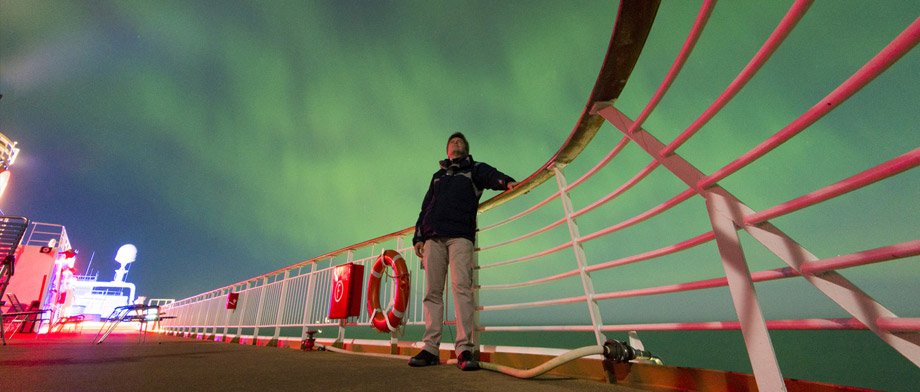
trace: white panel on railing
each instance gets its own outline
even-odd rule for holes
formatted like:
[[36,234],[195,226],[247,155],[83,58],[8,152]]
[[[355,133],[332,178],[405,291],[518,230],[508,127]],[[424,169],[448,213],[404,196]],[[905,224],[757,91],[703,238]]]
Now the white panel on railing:
[[245,290],[241,295],[246,294],[246,301],[244,305],[242,324],[244,326],[255,326],[259,322],[257,321],[259,307],[263,292],[264,286],[259,286],[261,287],[252,288]]
[[266,286],[260,315],[258,323],[259,326],[267,326],[274,325],[276,320],[277,314],[279,308],[282,284],[282,281],[277,281]]

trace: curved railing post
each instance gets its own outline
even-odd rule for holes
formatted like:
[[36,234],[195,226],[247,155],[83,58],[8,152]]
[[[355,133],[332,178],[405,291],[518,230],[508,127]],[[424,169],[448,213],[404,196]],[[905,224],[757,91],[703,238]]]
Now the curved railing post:
[[572,247],[578,267],[581,280],[585,296],[585,300],[592,323],[593,331],[598,345],[603,345],[606,341],[606,337],[601,331],[603,324],[598,305],[594,298],[595,291],[590,276],[586,270],[587,266],[587,259],[583,247],[579,241],[580,235],[578,227],[572,214],[574,210],[568,193],[566,180],[561,170],[558,165],[554,165],[553,169],[560,194],[560,199],[563,205],[564,212],[572,242]]

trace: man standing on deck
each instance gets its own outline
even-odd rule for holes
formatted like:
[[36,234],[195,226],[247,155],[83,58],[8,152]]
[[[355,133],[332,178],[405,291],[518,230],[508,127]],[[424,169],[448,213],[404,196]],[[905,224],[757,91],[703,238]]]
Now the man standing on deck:
[[409,365],[414,367],[434,365],[438,364],[444,310],[443,299],[444,288],[448,267],[451,273],[457,331],[455,346],[458,367],[462,370],[475,370],[480,367],[471,354],[476,345],[472,342],[473,328],[474,303],[472,282],[474,245],[476,228],[476,214],[483,189],[510,190],[516,183],[513,179],[487,164],[473,161],[466,138],[462,133],[456,132],[449,137],[447,145],[447,159],[440,161],[440,169],[433,175],[416,224],[413,242],[416,255],[422,259],[427,285],[426,292],[423,302],[426,330],[423,338],[424,348],[419,354],[409,360]]

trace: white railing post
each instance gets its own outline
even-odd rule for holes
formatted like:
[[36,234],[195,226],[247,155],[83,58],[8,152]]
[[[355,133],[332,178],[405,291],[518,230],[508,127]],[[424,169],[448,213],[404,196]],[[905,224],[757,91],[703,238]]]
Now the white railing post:
[[264,303],[265,291],[268,277],[264,277],[261,279],[261,283],[259,287],[259,300],[257,308],[255,315],[255,319],[253,336],[253,340],[252,344],[255,345],[257,344],[261,322],[261,314]]
[[[398,327],[397,331],[390,331],[390,354],[398,354],[398,337],[400,331]],[[396,238],[396,251],[401,254],[401,250],[403,246],[403,240],[401,236]],[[407,302],[407,308],[404,315],[404,322],[406,322],[405,318],[407,318],[409,313],[408,307],[412,305]],[[395,298],[395,291],[393,295]],[[394,285],[395,290],[396,285]],[[410,280],[411,283],[411,277]]]
[[[369,247],[370,251],[368,257],[369,262],[365,264],[365,269],[364,276],[369,278],[377,257],[379,257],[383,250],[379,252],[377,250],[377,243],[371,243]],[[372,321],[369,314],[370,310],[366,309],[364,315],[366,315],[368,324],[370,324]],[[384,298],[381,298],[381,302],[383,302]],[[364,306],[366,307],[366,301]]]
[[607,340],[605,335],[601,331],[603,324],[598,305],[594,298],[595,292],[591,278],[586,270],[587,266],[587,259],[583,247],[579,241],[580,235],[577,224],[572,216],[574,210],[569,196],[566,190],[567,184],[564,176],[558,165],[554,165],[553,169],[556,181],[558,186],[566,220],[572,242],[572,248],[574,252],[580,275],[588,309],[597,343],[599,345],[603,345]]
[[[422,259],[415,255],[414,244],[410,251],[416,262],[411,263],[414,265],[408,267],[408,269],[414,273],[415,277],[412,288],[412,293],[415,294],[414,298],[410,303],[414,306],[413,310],[412,321],[416,322],[423,318],[421,317],[419,312],[423,312],[423,306],[421,306],[423,296],[425,291],[423,279],[425,276],[422,266]],[[414,231],[410,235],[414,237]]]
[[193,301],[189,301],[187,305],[186,311],[189,317],[187,322],[185,326],[185,332],[189,335],[198,331],[194,329],[196,324],[197,322],[197,314],[198,310]]
[[204,335],[205,337],[209,336],[209,331],[212,333],[216,333],[216,330],[213,324],[212,319],[212,314],[210,308],[211,303],[210,299],[214,293],[209,293],[205,295],[203,300],[204,304],[203,308],[204,314],[204,319],[203,323],[204,329]]
[[[368,262],[364,264],[365,270],[362,279],[365,277],[370,277],[373,266],[376,261],[376,257],[379,257],[379,255],[376,251],[376,243],[370,245],[370,252],[368,256]],[[372,321],[369,315],[369,311],[366,307],[366,300],[362,305],[365,311],[359,318],[359,320],[366,317],[367,322],[369,325]],[[367,295],[366,293],[363,295]]]
[[[245,320],[247,305],[248,307],[248,299],[249,293],[247,292],[246,295],[240,295],[241,299],[238,305],[238,310],[240,310],[240,315],[237,324],[237,331],[236,336],[241,338],[242,332],[243,324]],[[248,286],[248,283],[243,286],[245,287]],[[241,291],[250,291],[244,289]]]
[[203,294],[198,296],[195,306],[197,311],[195,324],[196,326],[196,333],[202,333],[202,334],[206,333],[205,323],[204,321],[206,317],[205,309],[202,305],[201,299],[204,295]]
[[[236,309],[226,309],[226,315],[224,323],[223,335],[221,340],[226,342],[226,337],[228,333],[229,329],[230,320],[233,313]],[[222,292],[222,297],[223,295],[225,302],[230,292],[233,292],[233,286],[227,290]]]
[[211,334],[216,334],[216,321],[214,315],[210,309],[212,304],[211,298],[213,298],[213,292],[206,296],[205,317],[205,336],[209,336],[208,331],[210,330]]
[[280,325],[282,324],[285,304],[286,300],[286,291],[290,275],[290,269],[285,270],[283,279],[281,285],[279,302],[278,309],[275,322],[275,329],[273,339],[278,339],[280,336]]
[[477,230],[474,239],[474,250],[472,258],[472,276],[473,298],[473,326],[471,336],[471,340],[474,345],[474,352],[475,358],[479,358],[478,354],[480,351],[480,336],[479,329],[481,325],[479,306],[480,302],[479,277],[480,270],[479,268],[478,256],[479,252],[477,251],[479,242],[479,234]]
[[759,390],[764,391],[786,391],[784,383],[762,311],[758,301],[749,269],[737,234],[738,226],[734,223],[737,219],[737,208],[728,200],[715,192],[707,191],[702,194],[706,200],[706,205],[734,305],[740,324],[742,333]]
[[203,325],[202,318],[202,307],[200,301],[200,295],[198,299],[194,304],[196,315],[194,321],[194,330],[195,334],[202,332],[200,327]]
[[221,290],[218,290],[212,294],[211,300],[211,304],[209,312],[213,313],[212,314],[212,335],[216,336],[218,333],[218,329],[224,325],[223,320],[222,314],[219,310],[220,308],[218,307]]
[[313,301],[315,297],[315,279],[317,266],[316,263],[312,263],[307,282],[303,320],[302,333],[301,338],[304,339],[307,337],[307,332],[309,329],[309,325],[312,321]]
[[[211,309],[213,306],[213,299],[215,296],[213,292],[212,292],[207,295],[207,304],[205,310],[206,314],[206,318],[205,323],[206,327],[205,336],[215,335],[217,330],[217,314]],[[207,332],[210,331],[210,333]]]
[[218,327],[220,323],[219,317],[220,315],[213,308],[215,300],[217,296],[217,292],[213,291],[208,293],[208,305],[207,309],[208,315],[208,324],[211,331],[210,335],[216,335]]
[[190,333],[193,332],[192,328],[197,322],[198,309],[194,305],[193,299],[188,304],[188,309],[187,311],[189,318],[186,324],[186,331]]

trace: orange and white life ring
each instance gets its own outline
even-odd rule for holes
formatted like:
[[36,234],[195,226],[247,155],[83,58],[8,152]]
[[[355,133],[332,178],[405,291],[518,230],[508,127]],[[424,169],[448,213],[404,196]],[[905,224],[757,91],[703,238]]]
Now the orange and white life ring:
[[[396,331],[403,323],[408,304],[410,289],[410,282],[409,273],[403,258],[399,253],[393,250],[385,250],[373,265],[368,283],[367,294],[367,307],[373,327],[382,332],[389,332]],[[393,281],[395,292],[387,312],[380,309],[380,283],[387,266],[391,267],[395,273],[395,277]]]

